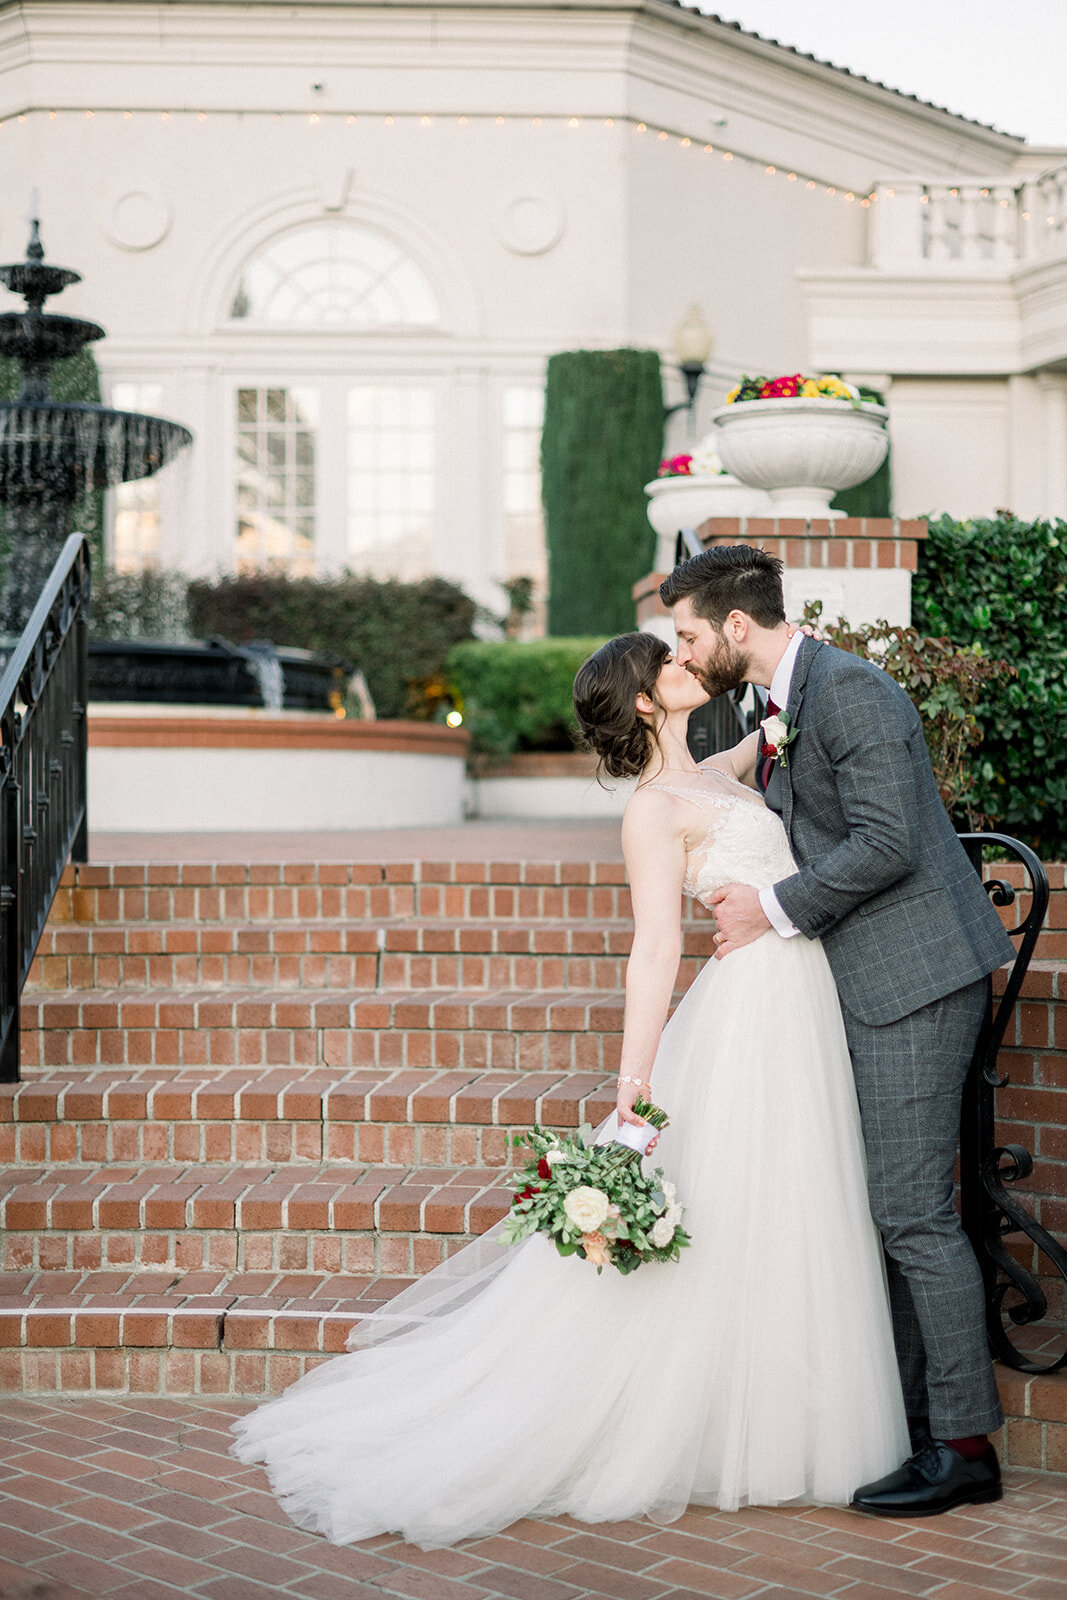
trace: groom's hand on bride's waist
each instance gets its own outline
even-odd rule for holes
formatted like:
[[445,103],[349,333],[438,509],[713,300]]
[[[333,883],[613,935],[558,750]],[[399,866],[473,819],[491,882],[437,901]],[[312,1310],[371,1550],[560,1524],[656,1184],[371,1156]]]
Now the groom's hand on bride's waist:
[[717,923],[715,958],[719,959],[759,938],[770,929],[771,925],[761,905],[758,890],[748,885],[733,882],[716,890],[710,895]]

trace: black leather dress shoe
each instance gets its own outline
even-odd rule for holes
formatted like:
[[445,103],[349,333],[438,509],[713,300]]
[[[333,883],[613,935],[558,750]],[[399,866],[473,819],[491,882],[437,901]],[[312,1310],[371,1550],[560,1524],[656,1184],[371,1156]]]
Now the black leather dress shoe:
[[930,1440],[894,1472],[857,1490],[850,1503],[852,1508],[872,1515],[913,1518],[940,1514],[962,1504],[992,1502],[1002,1498],[1001,1477],[996,1453],[991,1446],[987,1455],[970,1462],[940,1440]]

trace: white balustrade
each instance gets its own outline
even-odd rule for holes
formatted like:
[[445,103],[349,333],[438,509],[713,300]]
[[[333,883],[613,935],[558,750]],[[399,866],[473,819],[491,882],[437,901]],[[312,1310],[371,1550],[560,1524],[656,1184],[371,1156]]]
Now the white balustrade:
[[1066,163],[1029,179],[1014,182],[1001,176],[991,180],[908,177],[878,183],[870,210],[870,260],[874,267],[890,273],[929,264],[931,269],[961,270],[1067,256],[1067,167]]

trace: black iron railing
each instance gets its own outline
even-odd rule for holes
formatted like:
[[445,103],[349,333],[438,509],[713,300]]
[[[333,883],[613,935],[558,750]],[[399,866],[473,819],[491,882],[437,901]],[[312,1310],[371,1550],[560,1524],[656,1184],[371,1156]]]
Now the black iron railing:
[[0,1082],[18,1081],[20,995],[67,860],[87,861],[87,661],[90,567],[87,540],[76,534],[69,537],[17,644],[8,656],[0,680]]
[[[1026,879],[1022,894],[1030,899],[1029,909],[1011,934],[1019,940],[1019,950],[995,1009],[990,981],[985,1022],[970,1069],[964,1099],[961,1129],[960,1191],[963,1222],[982,1269],[986,1289],[988,1334],[995,1356],[1017,1370],[1030,1373],[1053,1372],[1067,1364],[1067,1348],[1061,1332],[1056,1342],[1065,1347],[1048,1353],[1017,1348],[1011,1332],[1041,1323],[1049,1311],[1048,1296],[1038,1275],[1067,1282],[1067,1252],[1008,1187],[1033,1173],[1033,1155],[1021,1145],[998,1145],[996,1133],[996,1092],[1009,1081],[998,1072],[998,1055],[1048,908],[1049,884],[1043,865],[1031,849],[1017,840],[994,832],[959,836],[977,871],[982,875],[984,852],[992,848],[1022,864]],[[985,886],[995,906],[1014,905],[1018,891],[1005,878],[997,877],[995,862]]]

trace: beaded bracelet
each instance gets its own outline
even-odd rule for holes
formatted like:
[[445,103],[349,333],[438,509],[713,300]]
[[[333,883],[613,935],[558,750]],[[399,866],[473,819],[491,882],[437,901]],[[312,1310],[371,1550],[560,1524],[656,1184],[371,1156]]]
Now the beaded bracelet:
[[651,1096],[651,1087],[650,1083],[631,1076],[624,1075],[620,1075],[617,1080],[620,1085],[624,1083],[631,1083],[644,1090]]

